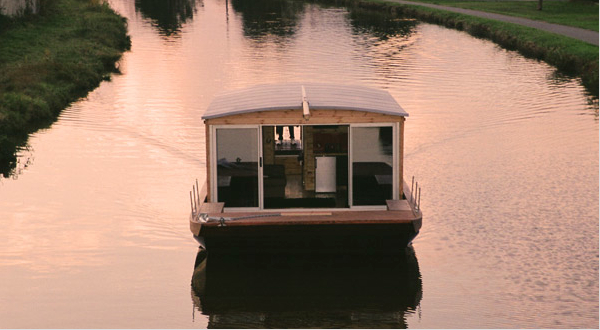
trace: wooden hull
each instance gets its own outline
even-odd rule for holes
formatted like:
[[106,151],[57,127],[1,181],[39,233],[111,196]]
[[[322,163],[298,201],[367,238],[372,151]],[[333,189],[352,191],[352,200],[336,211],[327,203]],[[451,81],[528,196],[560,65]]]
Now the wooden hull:
[[359,222],[347,221],[338,221],[334,223],[323,223],[319,222],[294,224],[293,222],[285,224],[277,223],[273,224],[265,223],[250,225],[234,225],[230,224],[206,226],[202,226],[197,237],[211,254],[224,253],[228,254],[249,253],[347,253],[358,254],[381,253],[397,253],[407,247],[420,230],[421,218],[415,218],[407,221],[363,221]]
[[[234,212],[223,210],[224,203],[202,203],[197,212],[190,215],[190,228],[195,238],[209,254],[287,254],[291,253],[308,254],[393,254],[402,253],[417,235],[422,225],[422,214],[412,201],[406,200],[387,200],[387,209],[367,210],[336,209],[330,210],[274,210]],[[411,196],[405,184],[405,196]]]

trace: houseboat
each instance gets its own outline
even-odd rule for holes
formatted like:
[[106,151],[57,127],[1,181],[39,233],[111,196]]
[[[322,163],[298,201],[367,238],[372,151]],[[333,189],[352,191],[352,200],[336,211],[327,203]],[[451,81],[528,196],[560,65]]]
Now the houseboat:
[[208,253],[301,252],[334,252],[399,251],[409,245],[421,228],[420,189],[413,179],[408,183],[403,180],[404,123],[408,114],[387,91],[360,86],[319,83],[284,83],[258,86],[225,92],[214,99],[203,115],[206,135],[206,180],[200,185],[197,181],[190,193],[191,212],[190,227],[194,237]]

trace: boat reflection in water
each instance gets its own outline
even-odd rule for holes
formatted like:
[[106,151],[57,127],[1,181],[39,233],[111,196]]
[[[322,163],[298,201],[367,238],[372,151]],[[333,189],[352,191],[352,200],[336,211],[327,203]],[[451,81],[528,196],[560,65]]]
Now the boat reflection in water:
[[416,256],[412,248],[407,248],[407,252],[399,255],[368,256],[282,256],[278,255],[260,256],[208,256],[205,250],[199,250],[192,280],[192,298],[197,309],[209,318],[208,328],[407,328],[406,315],[416,311],[422,296],[422,283]]

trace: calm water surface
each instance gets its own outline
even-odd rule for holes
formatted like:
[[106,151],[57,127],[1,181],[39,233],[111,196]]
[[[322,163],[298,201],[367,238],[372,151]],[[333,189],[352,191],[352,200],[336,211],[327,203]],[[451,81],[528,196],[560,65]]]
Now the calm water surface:
[[[598,199],[598,103],[587,96],[578,81],[557,75],[553,68],[464,33],[414,21],[299,2],[276,0],[217,0],[191,1],[111,0],[111,5],[128,19],[133,46],[120,63],[121,73],[64,111],[52,128],[32,134],[13,178],[0,180],[0,326],[4,328],[104,327],[171,328],[235,326],[278,327],[408,327],[417,328],[598,327]],[[200,116],[214,95],[221,90],[263,83],[301,80],[360,84],[387,89],[410,114],[406,124],[405,175],[415,175],[421,184],[424,225],[408,261],[370,260],[297,261],[263,260],[212,266],[213,283],[232,283],[228,292],[225,284],[216,284],[197,294],[190,286],[197,247],[188,230],[189,190],[194,179],[204,180],[204,130]]]

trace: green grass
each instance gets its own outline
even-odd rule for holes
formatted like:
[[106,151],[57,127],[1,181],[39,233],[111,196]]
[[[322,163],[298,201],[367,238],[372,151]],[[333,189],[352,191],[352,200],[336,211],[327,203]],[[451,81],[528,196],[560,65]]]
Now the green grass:
[[5,175],[12,166],[7,164],[15,161],[14,153],[16,146],[23,144],[26,140],[27,134],[54,121],[59,113],[70,103],[85,95],[102,81],[109,78],[111,72],[115,72],[115,63],[120,59],[122,52],[130,48],[130,41],[127,35],[125,19],[117,15],[106,3],[94,0],[44,0],[41,5],[42,11],[37,15],[30,15],[14,19],[0,16],[0,172]]
[[424,2],[447,6],[476,10],[526,18],[535,20],[576,27],[595,31],[599,31],[599,8],[597,2],[583,1],[543,1],[543,10],[537,10],[537,1],[467,1],[445,0],[412,0],[419,2]]

